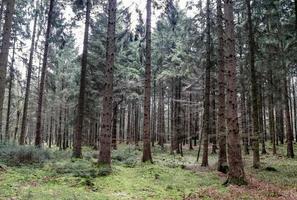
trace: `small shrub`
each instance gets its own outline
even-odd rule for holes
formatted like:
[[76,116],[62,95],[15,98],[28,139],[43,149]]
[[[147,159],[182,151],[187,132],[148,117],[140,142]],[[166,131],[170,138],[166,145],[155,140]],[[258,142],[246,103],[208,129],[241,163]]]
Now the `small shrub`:
[[15,166],[16,165],[37,164],[41,164],[50,159],[51,158],[50,153],[49,151],[31,146],[19,146],[12,144],[3,144],[1,145],[0,146],[0,159],[4,161],[7,165],[11,165]]
[[59,162],[52,164],[51,168],[52,167],[58,174],[73,174],[73,176],[78,177],[84,178],[88,178],[92,177],[93,178],[97,176],[97,169],[89,162],[85,160],[72,160],[70,163],[69,161],[63,162]]
[[98,176],[107,176],[111,174],[112,173],[112,169],[108,166],[102,165],[103,166],[99,166]]
[[132,168],[136,166],[137,162],[138,153],[136,150],[129,148],[125,148],[123,149],[119,149],[114,151],[112,155],[112,159],[113,161],[122,163],[124,166]]

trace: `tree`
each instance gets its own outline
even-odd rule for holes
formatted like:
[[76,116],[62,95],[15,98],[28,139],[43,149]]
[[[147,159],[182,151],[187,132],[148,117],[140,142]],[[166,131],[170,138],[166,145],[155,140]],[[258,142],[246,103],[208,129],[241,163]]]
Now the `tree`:
[[89,33],[90,19],[91,5],[91,1],[87,0],[86,5],[86,6],[85,29],[84,34],[83,53],[81,61],[81,68],[80,83],[80,87],[78,103],[77,120],[76,118],[75,130],[73,154],[74,157],[79,158],[82,156],[81,148],[82,142],[82,135],[83,127],[85,99],[86,77],[88,57],[88,47]]
[[236,67],[235,44],[234,17],[233,12],[233,1],[224,0],[224,14],[226,30],[225,32],[226,34],[226,49],[225,58],[226,68],[227,98],[227,111],[226,115],[228,132],[228,148],[227,152],[228,154],[228,161],[229,167],[228,178],[225,184],[235,184],[239,185],[246,184],[245,176],[242,158],[241,152],[241,148],[239,131],[239,127],[237,113],[237,104],[236,81]]
[[3,28],[3,33],[1,50],[0,55],[0,141],[2,138],[2,118],[3,110],[4,96],[6,85],[6,81],[7,67],[9,51],[10,46],[11,32],[13,17],[15,9],[15,0],[11,0],[6,2],[5,22]]
[[38,6],[39,2],[37,0],[34,17],[33,31],[32,35],[30,51],[28,67],[27,72],[26,84],[25,95],[23,110],[22,120],[20,137],[19,142],[20,145],[24,145],[25,143],[25,137],[27,124],[28,108],[29,99],[31,83],[32,74],[33,60],[34,56],[35,44],[37,28],[38,13]]
[[106,54],[106,58],[104,78],[103,103],[102,101],[103,110],[102,112],[101,127],[101,131],[99,143],[100,143],[99,157],[98,161],[100,165],[101,164],[108,165],[110,168],[111,162],[111,147],[112,125],[113,101],[113,67],[115,59],[115,36],[116,20],[116,16],[117,0],[108,0],[108,22],[107,33]]
[[253,119],[253,135],[252,139],[253,153],[253,167],[255,168],[259,168],[260,166],[259,144],[259,110],[258,89],[258,84],[256,72],[255,67],[255,44],[253,27],[252,22],[252,13],[251,9],[250,0],[246,0],[247,11],[248,17],[248,22],[249,42],[249,47],[250,65],[252,85],[252,99],[253,115],[252,113]]
[[204,105],[204,109],[203,136],[203,149],[202,162],[201,166],[208,166],[208,143],[210,131],[210,82],[211,76],[210,78],[211,62],[211,44],[210,21],[210,0],[207,0],[207,4],[206,2],[207,8],[207,14],[206,12],[207,18],[207,30],[206,32],[207,36],[206,49],[207,53],[206,57],[206,63],[205,80],[205,84]]
[[219,104],[218,111],[218,127],[219,125],[218,132],[219,153],[218,164],[218,171],[225,173],[227,172],[227,164],[226,143],[226,126],[225,111],[226,113],[225,106],[225,72],[224,51],[224,40],[223,19],[222,6],[222,2],[221,0],[217,0],[217,17],[218,41],[219,42],[218,47],[218,68],[219,66],[218,73],[218,79],[219,91],[218,100]]
[[48,13],[47,26],[45,38],[44,51],[43,58],[42,63],[43,61],[41,72],[40,83],[39,87],[38,100],[37,116],[36,129],[35,142],[35,146],[40,147],[41,147],[42,143],[42,126],[41,128],[42,118],[43,102],[45,82],[46,76],[47,66],[48,52],[49,46],[50,40],[49,42],[50,37],[52,24],[53,16],[53,12],[54,4],[55,0],[50,0],[49,9]]
[[144,97],[144,112],[143,133],[143,152],[142,161],[145,162],[149,161],[152,162],[151,148],[150,139],[150,108],[151,88],[151,4],[151,0],[147,0],[147,3],[146,7],[147,11],[146,28],[146,53],[145,70]]

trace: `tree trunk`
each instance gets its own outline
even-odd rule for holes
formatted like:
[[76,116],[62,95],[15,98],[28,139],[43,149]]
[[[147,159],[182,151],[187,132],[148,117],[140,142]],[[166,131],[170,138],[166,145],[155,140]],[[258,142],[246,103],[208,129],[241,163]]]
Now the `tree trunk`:
[[228,131],[228,157],[229,167],[228,178],[225,184],[235,184],[239,185],[246,184],[245,176],[242,159],[239,129],[237,113],[237,106],[236,77],[236,73],[235,38],[234,24],[233,7],[233,1],[224,0],[224,15],[226,26],[226,49],[225,60],[227,68],[226,69],[227,75],[226,79],[227,87],[227,115],[226,115]]
[[10,68],[9,86],[8,95],[8,103],[7,108],[6,123],[5,136],[5,140],[7,143],[10,139],[10,135],[9,131],[10,125],[11,105],[12,97],[12,92],[14,77],[14,72],[15,54],[15,50],[16,38],[14,38],[13,51],[13,53]]
[[259,113],[258,88],[258,84],[256,72],[255,67],[255,52],[254,35],[252,21],[252,14],[251,9],[250,0],[246,0],[247,11],[248,17],[248,22],[249,42],[250,63],[251,72],[252,98],[252,103],[253,111],[252,109],[253,123],[253,135],[252,139],[253,155],[253,167],[255,168],[259,168],[260,166],[259,144]]
[[45,39],[44,53],[43,58],[43,62],[41,74],[39,89],[38,97],[38,101],[37,116],[36,129],[35,146],[40,147],[41,147],[42,143],[42,132],[41,128],[42,116],[43,102],[44,90],[46,74],[47,66],[48,51],[49,45],[50,40],[49,42],[50,37],[53,14],[54,0],[50,0],[49,10],[48,15],[47,27]]
[[34,53],[35,47],[34,49],[35,43],[36,31],[37,27],[38,11],[37,6],[36,9],[34,19],[33,32],[31,42],[31,46],[29,60],[27,72],[27,78],[25,96],[23,110],[22,122],[21,129],[19,144],[22,145],[24,145],[26,132],[27,120],[27,116],[29,99],[31,82],[32,73],[33,59]]
[[86,79],[87,68],[88,56],[88,47],[89,33],[90,19],[91,5],[91,1],[87,0],[86,5],[86,11],[85,26],[84,35],[83,52],[81,62],[81,70],[80,83],[80,87],[78,103],[78,108],[77,112],[75,128],[75,132],[73,144],[74,148],[73,149],[73,157],[77,158],[81,158],[82,156],[82,152],[81,148],[82,144],[82,135],[84,116],[85,99]]
[[116,16],[117,0],[108,0],[108,23],[107,34],[106,55],[105,78],[104,77],[105,82],[104,84],[103,99],[102,108],[103,106],[101,126],[100,143],[99,157],[98,161],[100,164],[104,164],[110,166],[111,164],[111,139],[112,129],[111,124],[112,126],[113,98],[113,69],[115,58],[115,36],[116,20]]
[[152,162],[151,148],[150,139],[150,108],[151,88],[151,5],[152,1],[151,0],[147,0],[147,4],[146,9],[147,9],[146,34],[146,59],[145,74],[145,78],[144,105],[144,115],[143,136],[143,154],[142,161],[145,162],[149,161]]
[[6,5],[5,22],[3,27],[3,31],[2,44],[0,54],[0,140],[2,137],[2,120],[3,106],[5,94],[6,82],[7,67],[9,51],[11,35],[12,22],[15,9],[15,0],[10,0],[6,2],[7,6]]
[[274,110],[274,99],[273,92],[274,86],[273,88],[274,83],[273,81],[272,66],[269,65],[269,129],[271,140],[272,145],[273,155],[276,155],[276,150],[275,131],[275,127]]
[[290,111],[289,106],[289,100],[288,85],[287,77],[285,77],[284,80],[284,93],[285,99],[284,97],[285,103],[285,108],[286,124],[287,142],[287,156],[290,158],[294,158],[293,141],[294,140],[292,128],[291,121]]
[[207,44],[206,48],[207,54],[206,64],[205,81],[205,86],[204,107],[204,111],[203,140],[203,149],[202,162],[201,166],[205,166],[204,167],[208,166],[208,143],[210,131],[210,77],[211,63],[211,59],[210,50],[211,46],[210,23],[210,0],[207,0]]

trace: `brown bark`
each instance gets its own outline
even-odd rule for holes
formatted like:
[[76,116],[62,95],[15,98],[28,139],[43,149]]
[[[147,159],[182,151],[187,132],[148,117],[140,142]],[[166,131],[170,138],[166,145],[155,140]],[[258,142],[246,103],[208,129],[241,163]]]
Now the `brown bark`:
[[86,80],[87,67],[88,57],[88,47],[89,33],[90,19],[91,5],[91,1],[87,0],[86,5],[86,9],[85,26],[84,35],[83,52],[81,62],[80,88],[78,103],[78,108],[77,112],[75,128],[75,132],[73,144],[73,157],[77,158],[81,158],[82,156],[82,149],[81,151],[82,143],[82,134],[83,128],[85,101]]
[[146,55],[145,76],[145,81],[144,88],[145,86],[144,97],[144,110],[143,141],[143,154],[142,161],[145,162],[149,161],[152,162],[151,148],[150,139],[150,108],[151,88],[151,5],[152,1],[151,0],[147,0],[147,4],[146,7],[147,11],[146,28]]
[[47,66],[48,51],[49,45],[49,40],[51,31],[51,27],[53,18],[53,14],[54,0],[50,0],[48,15],[47,27],[45,39],[45,44],[44,48],[43,61],[41,73],[40,84],[39,86],[38,101],[37,116],[36,129],[35,146],[40,147],[41,147],[42,143],[42,132],[41,127],[42,117],[43,103],[44,91],[46,74]]
[[226,52],[225,57],[227,77],[226,76],[227,90],[227,111],[226,115],[228,131],[228,161],[229,167],[228,178],[225,184],[235,184],[239,185],[246,184],[245,176],[241,152],[240,136],[239,131],[239,127],[237,113],[237,106],[236,77],[236,73],[235,38],[234,24],[233,7],[233,1],[224,0],[224,15],[226,27]]
[[[27,116],[29,99],[31,83],[32,72],[33,60],[34,52],[35,48],[35,41],[37,25],[38,14],[37,7],[36,9],[34,19],[33,32],[31,42],[31,46],[29,60],[27,72],[26,87],[24,103],[23,109],[22,122],[20,136],[19,143],[20,145],[24,145],[26,132],[27,122]],[[38,4],[39,3],[35,4],[38,5]]]
[[251,79],[252,91],[251,89],[252,95],[252,103],[253,111],[252,109],[253,123],[253,134],[252,138],[253,156],[253,167],[255,168],[259,168],[260,166],[259,144],[259,107],[258,102],[259,104],[258,95],[258,81],[255,68],[255,49],[254,34],[252,22],[252,14],[251,9],[250,0],[246,0],[247,11],[248,17],[249,47],[250,61]]
[[111,164],[111,149],[112,119],[112,115],[113,107],[112,109],[113,101],[113,69],[115,58],[115,36],[116,20],[116,16],[117,0],[108,0],[108,22],[107,33],[106,56],[106,63],[104,77],[103,101],[102,105],[103,109],[102,113],[101,132],[99,141],[100,145],[99,156],[98,162],[105,165],[110,166]]
[[285,99],[284,97],[285,103],[285,110],[286,124],[287,142],[287,157],[292,158],[294,158],[293,142],[294,138],[292,128],[290,112],[289,105],[289,100],[288,85],[287,77],[285,77],[284,80],[284,93]]
[[221,0],[217,0],[217,12],[218,38],[219,42],[218,51],[218,88],[219,92],[218,97],[218,144],[219,148],[218,161],[218,170],[224,173],[228,172],[226,170],[227,164],[226,143],[226,124],[225,111],[226,113],[225,106],[225,72],[224,51],[224,40],[223,19],[222,6],[222,2]]
[[7,6],[6,7],[5,18],[5,22],[3,27],[3,31],[2,44],[0,54],[0,140],[2,137],[2,122],[3,106],[5,93],[6,83],[7,66],[8,60],[9,51],[11,35],[12,22],[15,9],[15,0],[10,0],[6,2]]
[[10,135],[9,131],[10,125],[11,105],[12,101],[12,92],[14,77],[14,72],[15,54],[15,50],[16,38],[14,38],[13,50],[12,61],[11,59],[10,70],[9,82],[8,93],[8,100],[7,109],[6,122],[5,137],[5,141],[7,141],[7,143],[10,139]]
[[275,126],[274,109],[274,105],[273,84],[273,77],[272,68],[270,65],[269,70],[269,104],[269,130],[271,138],[272,147],[273,153],[273,155],[276,155],[276,144],[275,135],[276,137],[275,130]]
[[207,0],[207,4],[206,2],[207,8],[207,44],[206,49],[207,53],[206,66],[205,78],[204,105],[204,109],[203,138],[203,149],[202,162],[201,166],[208,166],[208,143],[210,132],[210,80],[211,60],[211,54],[210,50],[211,46],[210,23],[210,0]]

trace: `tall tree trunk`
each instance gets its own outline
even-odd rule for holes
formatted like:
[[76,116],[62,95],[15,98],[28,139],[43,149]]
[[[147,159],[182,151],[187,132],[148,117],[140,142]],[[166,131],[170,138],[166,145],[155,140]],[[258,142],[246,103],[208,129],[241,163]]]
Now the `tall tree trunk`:
[[224,51],[224,38],[223,21],[222,2],[221,0],[217,0],[217,13],[218,37],[219,41],[218,52],[218,85],[219,89],[218,100],[218,142],[219,146],[218,163],[218,171],[225,173],[227,173],[227,164],[226,143],[226,126],[225,111],[226,113],[225,104],[225,72]]
[[77,112],[75,128],[75,132],[73,144],[73,157],[77,158],[81,158],[82,156],[82,152],[81,148],[82,144],[82,135],[84,116],[84,112],[86,81],[87,66],[88,56],[88,48],[89,32],[90,20],[91,4],[91,0],[87,0],[86,5],[86,11],[85,26],[84,35],[83,52],[81,62],[81,68],[80,85],[80,89],[78,103],[78,108]]
[[143,141],[143,154],[142,161],[145,162],[149,161],[152,162],[151,148],[150,139],[150,108],[151,88],[151,5],[152,1],[151,0],[147,0],[147,4],[146,7],[147,11],[146,28],[146,59],[145,74],[145,78],[144,105],[144,110]]
[[285,103],[285,108],[286,124],[287,142],[287,156],[290,158],[294,158],[293,142],[294,138],[292,128],[290,112],[289,105],[289,99],[288,84],[287,77],[285,77],[284,80],[284,93],[285,99],[284,97]]
[[262,154],[266,154],[267,153],[265,145],[265,141],[264,124],[264,119],[263,117],[265,110],[263,112],[263,104],[265,104],[265,100],[263,96],[262,82],[262,78],[259,78],[259,96],[258,100],[259,100],[258,104],[259,112],[258,117],[259,115],[259,127],[261,143],[261,152]]
[[251,73],[251,77],[252,83],[251,81],[252,89],[252,103],[253,111],[252,109],[253,123],[253,135],[252,139],[253,153],[253,167],[255,168],[259,168],[260,166],[259,144],[259,115],[258,94],[258,84],[256,72],[255,67],[255,45],[253,28],[252,19],[252,14],[251,9],[250,0],[246,0],[247,11],[248,17],[248,22],[249,42],[250,65]]
[[273,66],[269,65],[269,100],[269,129],[272,145],[273,155],[276,155],[276,143],[275,137],[276,135],[275,130],[275,126],[274,109],[274,100],[273,91],[274,87],[272,86],[274,85],[273,78],[272,67]]
[[[27,122],[27,116],[29,99],[31,82],[32,72],[33,61],[35,42],[36,32],[37,28],[38,10],[36,6],[36,9],[34,19],[33,32],[31,42],[31,46],[29,60],[27,72],[27,78],[25,96],[23,109],[22,122],[20,136],[19,143],[20,145],[24,145],[25,141],[26,130]],[[38,5],[38,4],[39,3],[35,4]]]
[[113,98],[113,69],[115,58],[115,36],[116,20],[116,16],[117,0],[108,0],[108,22],[107,33],[106,56],[106,60],[104,84],[103,99],[102,108],[103,106],[101,126],[100,143],[99,157],[98,162],[110,166],[111,162],[111,139],[112,129],[111,124],[112,126]]
[[204,123],[203,128],[204,126],[203,133],[203,149],[202,162],[201,166],[208,166],[208,143],[210,131],[210,79],[211,61],[211,57],[210,52],[211,44],[210,25],[211,27],[210,16],[210,0],[207,0],[207,44],[206,48],[207,54],[206,64],[205,83],[205,89],[204,94],[205,92],[204,101]]
[[14,79],[14,68],[15,56],[15,52],[16,38],[14,38],[13,51],[13,53],[10,68],[9,86],[8,91],[8,100],[7,109],[6,122],[5,137],[5,141],[9,142],[8,141],[10,140],[10,136],[9,132],[10,124],[11,106],[12,96],[13,83]]
[[227,116],[226,114],[228,133],[228,157],[229,167],[228,178],[225,184],[235,184],[239,185],[246,184],[245,176],[241,152],[240,136],[239,131],[239,127],[237,113],[237,103],[236,80],[236,73],[235,38],[234,24],[233,7],[233,1],[224,0],[224,15],[226,26],[226,49],[225,60],[227,68],[226,69],[227,75],[226,79],[227,87]]
[[0,54],[0,140],[2,137],[2,122],[3,106],[5,94],[6,82],[7,67],[9,51],[11,35],[12,22],[15,9],[15,0],[10,0],[6,2],[7,6],[6,5],[5,22],[3,27],[3,31],[2,44]]
[[49,41],[51,31],[53,16],[53,14],[54,0],[50,0],[50,2],[48,14],[47,28],[46,32],[45,41],[44,51],[42,68],[41,73],[40,84],[39,86],[38,101],[37,116],[36,129],[35,146],[40,147],[41,147],[42,143],[42,129],[41,125],[42,119],[43,99],[44,94],[45,80],[46,76],[47,64],[48,55]]

